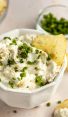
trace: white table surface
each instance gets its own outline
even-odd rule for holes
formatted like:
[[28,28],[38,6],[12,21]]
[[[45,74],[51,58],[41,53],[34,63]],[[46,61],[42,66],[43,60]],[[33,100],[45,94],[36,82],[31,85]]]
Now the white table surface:
[[[9,0],[11,1],[9,1],[10,5],[9,3],[9,8],[8,13],[5,19],[0,25],[0,34],[4,32],[6,32],[13,29],[14,28],[35,28],[36,20],[38,14],[40,10],[41,9],[42,9],[46,6],[50,4],[61,3],[61,1],[62,1],[62,4],[66,4],[67,6],[68,2],[67,0]],[[30,110],[23,109],[13,108],[8,106],[1,101],[0,102],[0,117],[51,117],[51,115],[54,109],[54,105],[55,107],[56,103],[58,100],[62,100],[68,98],[68,73],[65,73],[65,74],[61,83],[55,95],[52,97],[51,102],[52,103],[50,107],[46,107],[46,102],[38,107]],[[13,110],[16,110],[17,112],[18,113],[14,113]]]

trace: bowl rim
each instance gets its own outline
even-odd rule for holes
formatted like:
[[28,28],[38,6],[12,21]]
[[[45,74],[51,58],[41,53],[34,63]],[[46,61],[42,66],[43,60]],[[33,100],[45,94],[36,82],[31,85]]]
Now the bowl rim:
[[[31,91],[28,91],[20,89],[21,90],[17,89],[12,89],[7,87],[1,83],[0,82],[0,86],[1,90],[9,92],[17,93],[30,94],[39,92],[48,88],[54,85],[56,85],[57,81],[58,83],[59,78],[58,78],[62,71],[64,71],[67,65],[67,62],[66,55],[65,55],[63,64],[62,65],[59,72],[56,77],[56,79],[52,82],[48,84],[38,88]],[[1,38],[4,37],[5,34],[9,34],[10,32],[10,34],[15,31],[20,31],[25,32],[23,31],[28,32],[33,32],[37,34],[46,34],[42,32],[37,31],[39,30],[29,29],[16,29],[11,31],[10,31],[4,34],[0,35]]]
[[[41,31],[46,34],[49,34],[54,35],[49,32],[43,29],[39,23],[40,23],[40,17],[44,15],[42,14],[49,8],[55,7],[59,7],[68,8],[68,6],[67,5],[59,4],[54,4],[50,5],[47,5],[49,6],[42,8],[44,9],[41,9],[36,20],[36,29],[40,31]],[[68,39],[68,34],[66,34],[65,35]]]

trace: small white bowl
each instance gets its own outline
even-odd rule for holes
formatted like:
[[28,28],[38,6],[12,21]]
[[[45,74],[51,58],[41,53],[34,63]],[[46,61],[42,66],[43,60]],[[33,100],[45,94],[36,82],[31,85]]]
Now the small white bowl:
[[[50,99],[53,94],[53,92],[54,94],[59,84],[62,79],[62,77],[64,73],[67,63],[66,57],[65,56],[64,62],[59,73],[56,78],[56,80],[51,83],[44,86],[42,86],[42,87],[32,91],[26,91],[14,89],[10,89],[5,86],[1,83],[0,84],[0,99],[10,106],[15,107],[24,108],[28,109],[38,106],[42,103]],[[9,36],[13,38],[17,36],[21,36],[23,34],[27,34],[25,33],[32,34],[43,34],[38,31],[30,29],[17,29],[15,30],[14,30],[5,34],[1,35],[0,34],[0,39],[1,39],[6,36]]]
[[[36,29],[40,31],[41,32],[42,32],[46,34],[50,34],[52,33],[48,32],[42,28],[41,23],[42,18],[43,20],[43,16],[49,14],[47,13],[51,13],[58,19],[62,18],[62,17],[68,20],[68,6],[57,4],[56,5],[52,5],[45,7],[47,8],[42,9],[38,16],[36,24]],[[68,38],[68,34],[64,35]]]

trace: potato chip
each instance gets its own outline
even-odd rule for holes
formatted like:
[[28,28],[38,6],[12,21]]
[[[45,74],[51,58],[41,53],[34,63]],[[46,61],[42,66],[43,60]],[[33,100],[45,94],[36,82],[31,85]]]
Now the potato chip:
[[53,35],[55,36],[51,35],[39,35],[32,41],[32,45],[39,49],[41,49],[49,54],[54,61],[59,65],[62,65],[65,55],[66,51],[66,40],[64,35],[60,34],[61,35]]

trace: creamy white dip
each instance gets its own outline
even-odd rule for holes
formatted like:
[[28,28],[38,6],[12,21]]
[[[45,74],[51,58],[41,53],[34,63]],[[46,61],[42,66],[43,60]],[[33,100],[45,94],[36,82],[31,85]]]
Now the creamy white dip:
[[65,108],[61,109],[57,109],[54,114],[54,117],[68,117],[68,108]]
[[13,39],[9,37],[5,37],[4,39],[0,41],[0,79],[1,83],[2,83],[6,86],[10,88],[16,88],[20,89],[21,87],[21,89],[32,90],[47,84],[51,82],[55,79],[56,76],[59,71],[60,67],[49,57],[49,55],[41,50],[37,49],[38,48],[33,47],[31,43],[34,38],[35,37],[38,35],[29,35],[25,34],[27,35],[23,35],[19,37],[17,37]]

